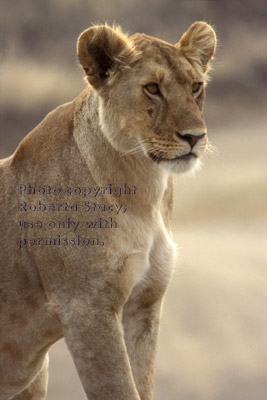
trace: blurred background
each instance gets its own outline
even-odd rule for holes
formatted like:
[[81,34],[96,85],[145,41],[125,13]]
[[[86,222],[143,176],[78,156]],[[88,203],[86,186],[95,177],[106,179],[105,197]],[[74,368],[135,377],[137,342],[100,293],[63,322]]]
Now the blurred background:
[[[215,27],[219,40],[217,55],[213,65],[212,80],[208,87],[205,114],[210,139],[216,150],[204,160],[202,169],[195,174],[176,177],[174,219],[173,223],[174,237],[180,249],[176,272],[167,295],[164,310],[156,365],[155,400],[267,400],[267,92],[267,4],[265,0],[109,0],[90,1],[86,0],[0,0],[0,157],[6,157],[14,151],[19,142],[47,113],[58,105],[71,100],[80,92],[84,85],[82,74],[76,59],[76,41],[80,32],[94,23],[102,22],[117,23],[130,33],[141,32],[175,43],[190,24],[197,20],[205,20]],[[49,400],[68,400],[84,398],[80,383],[64,341],[60,341],[50,350],[50,365]]]

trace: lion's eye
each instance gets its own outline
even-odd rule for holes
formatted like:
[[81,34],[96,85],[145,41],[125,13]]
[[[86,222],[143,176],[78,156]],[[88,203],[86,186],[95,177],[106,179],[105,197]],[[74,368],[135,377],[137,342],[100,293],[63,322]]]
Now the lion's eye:
[[203,82],[197,82],[193,84],[192,87],[192,93],[194,96],[198,96],[196,95],[200,94],[201,91],[203,86]]
[[146,85],[145,88],[148,93],[154,95],[159,95],[161,94],[158,84],[154,83],[150,83]]

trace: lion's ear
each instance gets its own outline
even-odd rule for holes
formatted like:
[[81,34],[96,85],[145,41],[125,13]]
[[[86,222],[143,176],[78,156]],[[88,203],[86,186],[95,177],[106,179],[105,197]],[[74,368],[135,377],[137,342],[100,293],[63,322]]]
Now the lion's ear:
[[191,25],[189,29],[185,32],[177,45],[182,52],[192,63],[196,63],[201,65],[205,73],[208,67],[208,63],[214,55],[216,48],[216,36],[215,32],[211,26],[204,22],[196,22]]
[[101,25],[92,27],[82,32],[78,39],[77,46],[77,51],[80,62],[87,76],[87,78],[90,84],[97,89],[101,87],[112,73],[118,71],[118,69],[124,66],[129,65],[135,60],[136,53],[132,44],[128,39],[126,35],[124,35],[119,27],[113,28],[106,25]]

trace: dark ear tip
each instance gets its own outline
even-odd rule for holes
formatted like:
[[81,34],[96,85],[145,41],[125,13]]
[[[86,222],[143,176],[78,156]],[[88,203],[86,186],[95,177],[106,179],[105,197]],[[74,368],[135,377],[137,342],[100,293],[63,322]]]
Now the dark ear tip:
[[94,34],[94,27],[91,27],[81,32],[77,40],[77,52],[80,62],[82,63],[84,58],[86,57],[87,49],[88,48],[88,44],[91,40]]

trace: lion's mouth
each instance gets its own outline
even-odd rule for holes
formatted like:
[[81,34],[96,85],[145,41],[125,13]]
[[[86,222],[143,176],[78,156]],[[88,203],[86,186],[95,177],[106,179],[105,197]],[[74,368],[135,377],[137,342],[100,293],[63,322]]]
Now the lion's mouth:
[[177,156],[173,158],[169,159],[161,156],[156,155],[152,153],[148,153],[151,159],[155,162],[159,163],[163,161],[169,162],[173,162],[179,160],[185,160],[185,161],[189,160],[193,158],[198,158],[198,157],[195,153],[191,152],[190,152],[186,154],[181,156]]

